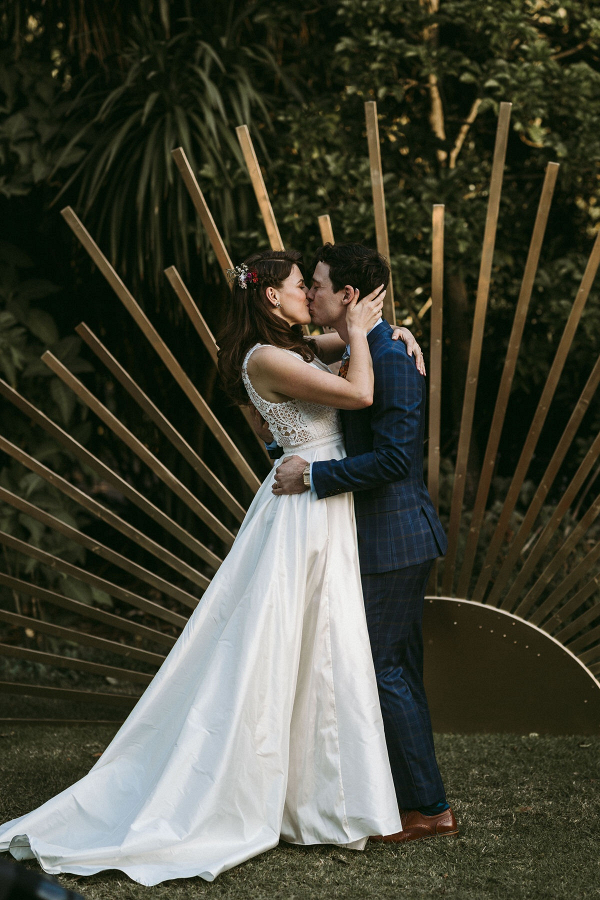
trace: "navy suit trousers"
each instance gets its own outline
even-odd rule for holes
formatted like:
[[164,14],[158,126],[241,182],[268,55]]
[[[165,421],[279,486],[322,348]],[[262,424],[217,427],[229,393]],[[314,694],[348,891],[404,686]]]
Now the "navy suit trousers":
[[375,667],[388,751],[399,807],[408,810],[445,801],[445,791],[436,760],[430,716],[423,681],[423,653],[422,622],[425,591],[433,560],[383,573],[362,575],[362,583],[368,627]]

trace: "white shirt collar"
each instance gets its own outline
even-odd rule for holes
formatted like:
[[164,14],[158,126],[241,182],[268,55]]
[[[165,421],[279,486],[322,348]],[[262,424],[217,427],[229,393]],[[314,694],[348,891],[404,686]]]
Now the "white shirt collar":
[[[367,332],[367,336],[383,321],[383,317],[380,317],[373,327]],[[349,356],[350,353],[350,344],[346,345],[346,352]]]

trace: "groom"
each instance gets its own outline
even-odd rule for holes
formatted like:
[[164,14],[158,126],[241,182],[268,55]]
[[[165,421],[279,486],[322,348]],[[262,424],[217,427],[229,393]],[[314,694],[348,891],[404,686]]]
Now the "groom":
[[[423,682],[422,617],[425,591],[433,560],[446,552],[447,540],[422,478],[426,384],[401,341],[392,340],[392,328],[382,318],[367,335],[374,367],[374,402],[370,408],[340,412],[348,457],[340,460],[318,461],[309,466],[300,456],[291,456],[277,467],[273,492],[286,495],[312,489],[320,500],[348,491],[354,492],[362,586],[390,762],[403,826],[401,833],[376,838],[390,843],[458,833],[457,823],[446,799],[435,755],[431,723]],[[346,309],[357,287],[362,298],[389,279],[389,264],[375,251],[358,244],[325,244],[317,253],[309,298],[312,321],[316,325],[333,327],[347,344]],[[343,375],[349,350],[347,346],[339,373]]]

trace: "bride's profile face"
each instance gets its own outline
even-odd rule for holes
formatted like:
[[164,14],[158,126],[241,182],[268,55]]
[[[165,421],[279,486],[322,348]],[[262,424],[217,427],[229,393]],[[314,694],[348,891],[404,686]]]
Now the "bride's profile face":
[[[289,276],[285,280],[280,288],[267,287],[266,292],[267,299],[273,306],[273,311],[290,325],[307,324],[311,321],[307,297],[307,290],[303,276],[298,266],[294,264]],[[280,303],[279,308],[274,304]]]

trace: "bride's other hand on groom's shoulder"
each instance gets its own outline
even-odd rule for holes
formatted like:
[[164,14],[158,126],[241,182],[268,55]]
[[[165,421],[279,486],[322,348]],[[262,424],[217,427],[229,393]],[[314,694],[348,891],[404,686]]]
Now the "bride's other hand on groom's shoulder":
[[420,346],[417,342],[411,331],[405,327],[396,326],[393,330],[392,336],[392,340],[402,340],[406,347],[407,353],[409,357],[414,356],[415,362],[417,369],[421,375],[426,376],[426,369],[423,354]]

